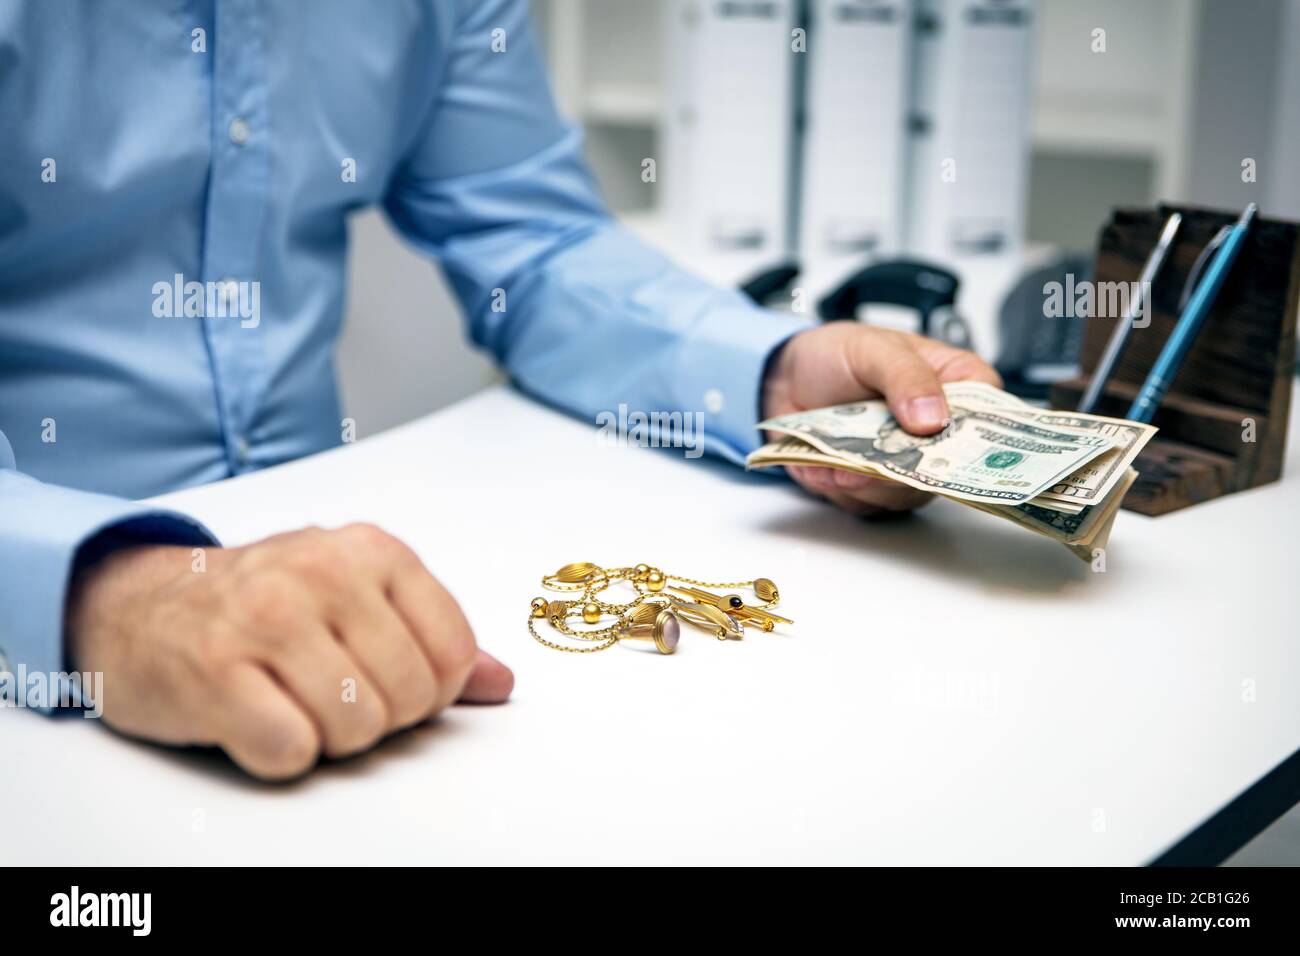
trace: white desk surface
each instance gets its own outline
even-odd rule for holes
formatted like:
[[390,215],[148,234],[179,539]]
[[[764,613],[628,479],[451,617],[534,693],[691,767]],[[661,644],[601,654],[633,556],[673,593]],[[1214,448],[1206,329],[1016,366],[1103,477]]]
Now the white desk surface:
[[[499,387],[404,427],[298,463],[159,499],[203,519],[231,545],[309,523],[376,522],[409,541],[461,601],[482,645],[514,666],[518,689],[508,706],[459,708],[359,759],[324,766],[292,786],[261,785],[245,778],[219,755],[154,747],[115,736],[95,721],[3,711],[0,859],[13,863],[969,863],[1136,864],[1151,861],[1300,747],[1300,652],[1297,648],[1300,459],[1295,430],[1284,481],[1157,519],[1120,513],[1104,573],[1095,573],[1061,547],[942,500],[907,521],[864,525],[804,496],[787,483],[670,451],[605,447],[590,424],[570,420]],[[524,623],[541,574],[578,559],[616,566],[644,561],[691,577],[773,577],[795,628],[724,644],[689,629],[675,657],[622,646],[595,655],[562,655],[530,639]]]

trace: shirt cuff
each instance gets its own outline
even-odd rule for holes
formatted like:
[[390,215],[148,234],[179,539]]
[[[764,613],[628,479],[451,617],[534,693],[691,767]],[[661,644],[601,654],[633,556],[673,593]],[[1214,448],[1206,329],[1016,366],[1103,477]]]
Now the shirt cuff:
[[130,544],[220,546],[216,538],[202,524],[182,514],[131,501],[45,484],[13,470],[0,469],[0,624],[0,698],[10,705],[48,712],[64,700],[80,706],[63,688],[69,683],[64,641],[65,611],[68,588],[79,558],[94,559],[114,548]]
[[762,382],[771,356],[792,336],[813,326],[808,320],[754,306],[736,292],[734,301],[710,307],[682,339],[675,363],[674,389],[677,408],[703,411],[704,448],[738,464],[764,441],[755,426],[761,420]]

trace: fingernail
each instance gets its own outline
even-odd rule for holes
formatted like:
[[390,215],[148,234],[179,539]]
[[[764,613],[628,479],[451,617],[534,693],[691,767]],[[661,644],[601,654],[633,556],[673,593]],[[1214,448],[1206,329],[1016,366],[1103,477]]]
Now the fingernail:
[[912,399],[907,403],[906,407],[909,430],[937,430],[944,425],[946,415],[945,402],[940,396],[925,396]]

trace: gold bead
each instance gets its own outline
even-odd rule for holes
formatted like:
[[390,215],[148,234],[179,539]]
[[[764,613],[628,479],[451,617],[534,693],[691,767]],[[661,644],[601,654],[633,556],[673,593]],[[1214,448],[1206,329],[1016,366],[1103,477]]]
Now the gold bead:
[[564,565],[554,575],[557,581],[568,583],[580,583],[598,573],[603,573],[600,567],[590,562],[578,562]]
[[646,576],[645,582],[648,589],[655,592],[661,591],[664,587],[666,583],[666,579],[663,573],[657,569],[651,569]]
[[549,601],[543,597],[536,597],[531,602],[531,615],[535,618],[545,618]]
[[650,571],[651,570],[649,566],[643,563],[636,565],[634,569],[635,575],[635,579],[639,581],[644,580]]
[[597,604],[588,601],[583,607],[582,612],[583,620],[588,624],[597,624],[601,616],[601,611]]
[[774,603],[779,600],[779,592],[777,586],[771,579],[765,578],[758,578],[753,583],[753,589],[756,595],[761,601]]

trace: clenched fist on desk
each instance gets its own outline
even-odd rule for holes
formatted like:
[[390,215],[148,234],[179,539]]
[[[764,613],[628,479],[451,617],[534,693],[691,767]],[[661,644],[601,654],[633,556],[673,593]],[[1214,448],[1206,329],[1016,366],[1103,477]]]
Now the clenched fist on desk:
[[194,570],[189,548],[151,546],[117,551],[79,574],[68,601],[69,652],[76,669],[105,673],[104,719],[121,732],[165,743],[221,746],[247,772],[272,780],[302,775],[323,754],[334,758],[366,750],[390,732],[419,723],[456,701],[501,702],[511,694],[513,674],[478,647],[460,607],[407,546],[374,526],[359,524],[332,531],[310,529],[278,535],[242,548],[207,549],[202,570]]

